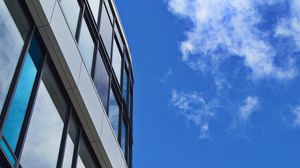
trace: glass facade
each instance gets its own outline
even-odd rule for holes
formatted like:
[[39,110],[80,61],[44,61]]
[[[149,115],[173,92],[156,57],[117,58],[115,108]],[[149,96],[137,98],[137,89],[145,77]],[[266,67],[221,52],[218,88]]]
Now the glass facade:
[[[62,64],[70,64],[64,61],[65,58],[61,58],[60,46],[53,53],[53,45],[60,45],[56,40],[56,35],[50,34],[51,44],[44,43],[49,41],[47,32],[42,37],[37,29],[34,18],[29,10],[27,1],[10,0],[12,1],[0,1],[0,59],[0,167],[11,168],[32,168],[43,167],[48,168],[57,167],[68,168],[72,167],[83,168],[100,168],[104,165],[95,154],[96,148],[91,143],[98,130],[91,130],[91,124],[102,124],[100,123],[86,123],[86,116],[100,116],[101,109],[86,112],[84,100],[75,98],[82,96],[73,94],[74,85],[66,90],[65,86],[74,78],[61,78],[61,77],[74,75],[64,69],[72,67],[62,67]],[[64,20],[60,20],[59,24],[67,24],[70,28],[67,35],[73,34],[74,40],[74,46],[78,48],[87,71],[104,108],[111,125],[112,130],[115,134],[115,143],[120,143],[120,152],[126,160],[129,168],[131,168],[132,142],[132,119],[128,114],[132,114],[132,105],[133,75],[130,62],[123,51],[128,51],[125,38],[121,29],[119,21],[116,17],[116,13],[110,0],[59,0],[58,10],[62,9]],[[82,71],[86,70],[81,67],[77,67]],[[76,85],[78,79],[74,79]]]

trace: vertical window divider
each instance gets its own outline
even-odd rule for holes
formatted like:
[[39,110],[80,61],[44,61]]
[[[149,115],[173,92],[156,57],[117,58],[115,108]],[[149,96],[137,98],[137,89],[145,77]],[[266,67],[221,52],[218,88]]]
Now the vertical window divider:
[[81,125],[77,136],[75,145],[73,153],[72,166],[70,167],[75,168],[76,168],[77,164],[78,157],[79,153],[80,146],[81,136],[83,129]]
[[62,166],[65,153],[66,142],[69,128],[70,118],[71,114],[73,111],[73,109],[71,105],[68,105],[68,112],[66,116],[66,121],[64,123],[63,133],[62,135],[60,147],[59,152],[57,164],[57,168],[61,168]]
[[80,1],[79,5],[82,6],[78,19],[77,28],[75,35],[75,38],[77,42],[78,42],[80,34],[81,27],[82,23],[83,18],[84,20],[85,7],[86,7],[84,3],[83,4],[83,0],[78,0]]

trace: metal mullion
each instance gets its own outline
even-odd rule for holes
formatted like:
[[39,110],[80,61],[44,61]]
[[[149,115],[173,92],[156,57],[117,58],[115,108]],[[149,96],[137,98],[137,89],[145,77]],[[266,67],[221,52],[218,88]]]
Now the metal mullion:
[[31,40],[32,40],[36,28],[34,25],[31,29],[31,30],[30,34],[29,32],[24,43],[23,48],[21,52],[19,60],[17,64],[16,69],[14,73],[12,81],[7,95],[4,104],[0,118],[0,139],[1,139],[3,135],[4,125],[7,118],[7,114],[11,105],[11,102],[13,97],[15,93],[15,90],[19,81],[20,76],[22,71],[26,55],[29,49]]
[[82,130],[83,132],[82,128],[83,130],[82,126],[80,126],[76,141],[73,153],[72,164],[71,168],[72,166],[72,168],[76,168],[77,164],[77,162],[79,154],[80,145]]
[[84,20],[85,5],[83,1],[84,0],[79,0],[79,4],[81,8],[81,10],[78,18],[77,29],[75,34],[75,38],[77,42],[78,42],[80,34],[82,22],[83,18]]
[[95,73],[96,66],[96,62],[98,55],[98,54],[97,50],[99,49],[99,42],[97,39],[97,41],[94,48],[94,53],[92,66],[91,75],[91,76],[94,81]]
[[9,160],[5,154],[5,153],[1,147],[0,148],[0,164],[1,166],[5,166],[5,168],[7,167],[11,167],[9,168],[13,167],[11,164],[8,160]]
[[[30,121],[32,116],[33,107],[35,103],[38,90],[41,81],[42,75],[42,70],[45,63],[47,59],[48,55],[48,53],[47,53],[44,45],[40,45],[42,46],[43,56],[41,63],[37,69],[37,73],[38,72],[34,82],[33,88],[31,93],[28,106],[26,111],[24,120],[22,126],[20,135],[18,141],[16,149],[16,155],[18,158],[16,163],[16,167],[18,167],[20,161],[20,157],[22,153],[22,149],[23,149],[27,132],[28,132],[29,124]],[[39,42],[41,42],[39,37]]]
[[61,168],[62,166],[63,161],[65,153],[66,142],[69,128],[70,118],[71,114],[73,110],[72,106],[69,103],[68,108],[69,108],[68,112],[66,116],[66,121],[64,123],[63,134],[61,140],[60,148],[58,158],[57,164],[57,168]]
[[96,22],[98,34],[101,34],[99,33],[101,20],[102,12],[102,7],[104,3],[104,1],[102,0],[100,0],[100,2],[99,6],[100,4],[99,9],[98,17],[97,24]]

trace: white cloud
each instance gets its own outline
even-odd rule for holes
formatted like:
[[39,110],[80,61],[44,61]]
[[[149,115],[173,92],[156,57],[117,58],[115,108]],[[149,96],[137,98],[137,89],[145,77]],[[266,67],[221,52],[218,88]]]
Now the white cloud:
[[259,102],[257,97],[248,96],[244,101],[244,103],[241,107],[240,105],[238,116],[239,121],[245,122],[248,121],[252,114],[258,107],[259,106]]
[[174,72],[170,69],[169,69],[162,78],[158,79],[158,82],[162,83],[163,84],[169,83],[168,82],[169,78],[170,78],[173,73]]
[[202,139],[211,139],[211,137],[209,133],[209,122],[215,115],[215,111],[214,111],[218,106],[218,104],[216,100],[206,101],[199,93],[195,92],[186,92],[174,90],[172,92],[172,99],[171,101],[173,106],[181,110],[181,114],[189,121],[196,125],[199,128],[200,132],[199,138]]
[[294,108],[292,112],[294,116],[293,122],[293,126],[296,127],[300,127],[300,106],[296,106],[298,107]]
[[289,17],[281,18],[279,21],[277,26],[275,30],[275,35],[278,36],[288,37],[292,38],[299,49],[300,49],[300,1],[298,0],[290,0],[289,2],[290,6]]
[[[267,0],[181,0],[168,0],[168,6],[170,11],[179,17],[184,18],[191,22],[192,26],[186,33],[186,40],[182,41],[180,47],[182,54],[182,60],[188,64],[192,69],[204,72],[210,71],[210,68],[221,64],[223,60],[232,57],[241,57],[244,61],[244,65],[252,71],[251,75],[252,79],[271,78],[281,80],[287,80],[295,78],[297,71],[292,59],[286,58],[287,63],[283,66],[276,65],[274,61],[277,55],[276,50],[269,41],[265,39],[265,32],[259,31],[258,24],[265,20],[256,9],[258,5],[273,5],[283,1]],[[293,0],[295,4],[299,0]],[[296,23],[294,27],[299,27]]]

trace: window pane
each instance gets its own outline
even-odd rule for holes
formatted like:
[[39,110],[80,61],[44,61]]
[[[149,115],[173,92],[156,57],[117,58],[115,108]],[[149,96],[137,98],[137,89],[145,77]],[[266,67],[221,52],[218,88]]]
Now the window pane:
[[111,55],[111,51],[112,35],[113,31],[112,26],[104,4],[103,3],[101,17],[100,30],[100,34],[106,50],[109,56]]
[[122,125],[120,126],[122,126],[121,131],[121,147],[124,157],[126,153],[127,134],[127,126],[125,124],[124,118],[122,121]]
[[88,2],[92,11],[92,13],[96,22],[99,20],[97,20],[98,18],[99,8],[100,4],[100,0],[88,0]]
[[96,61],[95,74],[94,79],[95,85],[96,87],[103,104],[104,108],[107,109],[108,96],[109,84],[109,76],[106,69],[100,54],[99,55],[99,51],[96,58]]
[[[1,45],[0,52],[0,107],[0,113],[1,113],[5,99],[7,95],[16,67],[23,45],[24,42],[22,37],[17,27],[19,23],[15,23],[6,6],[4,2],[5,1],[0,1],[0,47]],[[23,27],[19,25],[20,28],[22,28],[24,36],[26,36],[29,30],[28,30],[27,26],[23,26]],[[25,22],[26,24],[26,19],[24,22],[22,19],[24,25]],[[20,10],[19,13],[23,13]]]
[[120,108],[117,102],[114,94],[112,90],[110,90],[110,97],[109,114],[109,118],[113,129],[117,137],[118,137],[118,130],[119,120],[119,116]]
[[4,137],[8,142],[9,145],[12,150],[15,150],[19,137],[29,101],[32,90],[37,73],[37,68],[41,62],[42,54],[41,48],[38,43],[37,39],[34,36],[30,47],[29,52],[26,56],[22,71],[16,89],[10,108],[8,112],[7,120],[4,127]]
[[74,36],[75,36],[78,22],[78,20],[80,12],[80,7],[77,1],[75,0],[61,0],[61,4],[62,8],[63,11],[70,28]]
[[75,144],[78,133],[79,128],[78,127],[75,121],[75,120],[74,116],[71,116],[70,119],[69,124],[69,128],[68,132],[66,145],[65,149],[64,156],[63,168],[71,168],[72,164],[73,155],[74,149]]
[[82,23],[81,30],[79,40],[78,42],[79,48],[87,69],[90,73],[91,71],[93,59],[94,48],[95,46],[89,30],[88,28],[85,20],[84,19]]
[[112,64],[112,65],[114,69],[115,74],[119,83],[120,83],[121,75],[121,73],[122,59],[120,51],[115,40],[114,39],[113,49]]
[[31,123],[30,123],[28,132],[27,137],[25,141],[21,162],[23,168],[37,168],[46,167],[44,168],[56,167],[60,144],[63,127],[63,122],[55,105],[51,98],[51,97],[45,86],[44,82],[41,82],[37,96],[35,106],[32,113]]
[[79,155],[78,159],[77,168],[99,168],[96,163],[92,156],[91,152],[88,147],[88,146],[87,142],[88,143],[86,139],[82,137],[81,140],[80,144]]

